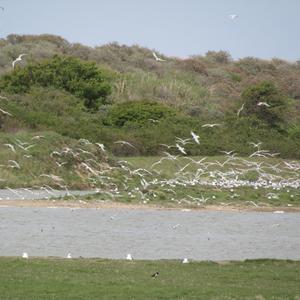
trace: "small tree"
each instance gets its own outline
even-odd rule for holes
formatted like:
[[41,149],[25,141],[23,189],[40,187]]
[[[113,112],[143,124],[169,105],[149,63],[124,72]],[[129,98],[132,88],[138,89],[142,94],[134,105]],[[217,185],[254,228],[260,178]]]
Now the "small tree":
[[244,108],[243,113],[249,115],[254,115],[258,118],[262,120],[271,126],[278,127],[280,123],[284,122],[285,116],[286,111],[288,107],[288,103],[287,99],[277,88],[272,82],[264,82],[248,87],[242,94],[242,99],[245,104]]

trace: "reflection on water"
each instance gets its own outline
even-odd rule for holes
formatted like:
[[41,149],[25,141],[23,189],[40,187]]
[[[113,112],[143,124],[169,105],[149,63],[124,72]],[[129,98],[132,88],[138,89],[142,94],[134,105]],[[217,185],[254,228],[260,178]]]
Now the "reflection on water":
[[125,258],[128,252],[136,259],[170,259],[186,257],[197,260],[235,260],[255,258],[278,258],[300,259],[300,215],[296,213],[278,214],[250,212],[221,212],[187,211],[139,210],[114,209],[34,208],[0,207],[0,256],[19,256],[24,252],[28,252],[30,256],[59,256],[64,257],[70,252],[75,257]]

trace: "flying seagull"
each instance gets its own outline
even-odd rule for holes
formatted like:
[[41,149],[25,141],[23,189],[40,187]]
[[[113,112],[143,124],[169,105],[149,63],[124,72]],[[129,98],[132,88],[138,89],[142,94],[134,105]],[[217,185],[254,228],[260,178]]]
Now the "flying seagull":
[[232,21],[233,20],[237,18],[239,16],[236,14],[230,14],[229,17]]
[[15,59],[12,63],[13,69],[14,67],[16,62],[21,61],[23,56],[28,55],[26,54],[22,53],[24,54],[20,54],[18,58]]
[[216,124],[206,124],[202,125],[203,128],[208,127],[212,128],[216,126],[221,126],[221,124],[220,124],[214,123]]
[[268,103],[264,102],[258,102],[257,105],[259,106],[263,106],[270,107],[270,105]]
[[176,146],[178,150],[182,153],[186,155],[187,154],[184,148],[182,147],[177,143],[176,142]]
[[8,112],[0,108],[0,112],[1,112],[5,115],[11,116],[13,115]]
[[238,109],[237,116],[239,116],[241,112],[244,108],[245,103],[244,102],[239,110]]
[[118,141],[114,142],[116,144],[127,145],[133,148],[135,148],[133,145],[126,141]]
[[167,61],[163,59],[162,59],[157,56],[155,52],[152,52],[153,55],[157,62],[158,61]]
[[199,136],[192,131],[191,130],[191,134],[194,141],[198,144],[200,144],[199,137]]

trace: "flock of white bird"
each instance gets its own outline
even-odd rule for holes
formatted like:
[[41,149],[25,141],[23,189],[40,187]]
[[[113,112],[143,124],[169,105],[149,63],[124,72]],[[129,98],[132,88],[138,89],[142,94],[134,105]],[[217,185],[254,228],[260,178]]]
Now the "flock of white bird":
[[[238,156],[234,150],[224,152],[226,160],[222,162],[216,160],[211,162],[205,157],[198,160],[187,155],[186,145],[193,142],[200,146],[201,138],[197,133],[191,131],[191,136],[186,138],[177,137],[173,145],[160,144],[165,148],[175,150],[171,152],[163,151],[164,155],[152,164],[150,168],[134,168],[127,160],[119,160],[114,167],[103,165],[91,151],[78,147],[74,149],[67,147],[53,151],[49,154],[59,168],[63,168],[68,162],[63,160],[68,156],[72,157],[77,170],[85,173],[87,180],[96,191],[114,199],[125,194],[130,198],[138,199],[144,204],[156,198],[158,188],[170,196],[170,200],[182,204],[203,205],[214,198],[205,197],[201,194],[196,197],[188,194],[182,199],[176,199],[176,187],[185,188],[199,186],[211,187],[218,190],[226,189],[232,192],[231,198],[235,198],[239,196],[235,191],[236,188],[243,187],[262,188],[267,189],[266,198],[275,200],[279,198],[278,191],[284,189],[288,192],[300,188],[300,163],[296,161],[288,161],[282,160],[273,165],[266,161],[256,161],[254,157],[271,158],[279,154],[261,149],[262,143],[249,142],[253,148],[253,153],[247,158]],[[34,147],[45,137],[41,136],[36,136],[27,142],[16,140],[15,144],[4,143],[3,147],[8,147],[12,153],[23,150],[25,159],[35,159],[29,151]],[[69,196],[71,194],[63,178],[55,174],[36,174],[36,176],[47,177],[53,182],[49,185],[44,185],[38,188],[45,191],[54,196],[53,187],[66,190]],[[6,165],[0,165],[13,170],[22,168],[22,163],[10,158]],[[111,182],[110,172],[117,169],[122,175],[120,185]],[[78,141],[83,145],[96,145],[104,155],[106,151],[103,143],[92,143],[84,138]],[[175,170],[173,176],[164,176],[165,163],[172,164]],[[26,54],[22,52],[12,63],[13,68]],[[212,129],[223,125],[215,123],[216,124],[203,124],[202,127]],[[115,143],[127,147],[136,147],[126,141],[116,141]],[[158,63],[167,61],[159,57],[152,51],[153,56]],[[8,117],[12,117],[12,114],[0,108],[0,112]],[[258,106],[271,107],[267,102],[257,102]],[[248,174],[253,173],[257,174],[255,179],[246,179]],[[238,14],[232,14],[228,16],[232,20],[237,18]],[[133,260],[132,254],[128,254],[125,260]],[[237,113],[238,117],[244,108],[244,103]],[[25,251],[21,257],[28,259],[28,255]],[[248,201],[251,205],[258,206],[254,201]],[[189,263],[188,259],[184,258],[181,263]],[[9,100],[5,96],[0,96],[0,99]],[[72,258],[71,253],[67,253],[67,258]],[[24,190],[32,191],[31,187]],[[292,192],[289,197],[294,198]],[[0,178],[2,182],[6,178]]]

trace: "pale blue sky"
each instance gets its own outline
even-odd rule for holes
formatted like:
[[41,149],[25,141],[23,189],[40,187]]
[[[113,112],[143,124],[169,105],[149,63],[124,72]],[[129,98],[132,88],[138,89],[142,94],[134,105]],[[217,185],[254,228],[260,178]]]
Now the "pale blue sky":
[[[12,33],[23,34],[38,34],[47,33],[59,35],[72,42],[79,42],[91,46],[100,45],[114,41],[128,45],[137,44],[151,48],[167,55],[185,57],[195,54],[204,54],[209,50],[227,50],[235,59],[247,56],[253,56],[261,58],[268,58],[277,57],[291,61],[300,60],[300,0],[154,0],[150,1],[140,0],[54,0],[0,0],[0,6],[5,7],[4,11],[0,10],[0,38]],[[229,19],[228,14],[239,14],[238,18],[234,20]]]

